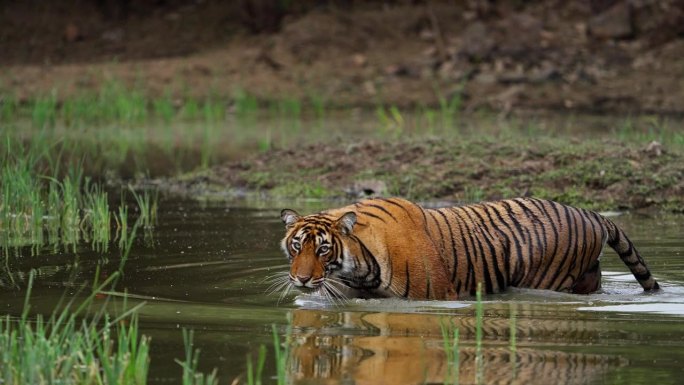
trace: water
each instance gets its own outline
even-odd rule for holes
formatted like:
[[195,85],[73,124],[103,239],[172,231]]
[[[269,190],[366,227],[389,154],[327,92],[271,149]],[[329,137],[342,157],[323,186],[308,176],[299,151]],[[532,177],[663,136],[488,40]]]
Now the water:
[[[271,204],[259,208],[243,204],[214,204],[207,207],[189,201],[163,201],[160,206],[159,223],[152,238],[139,236],[118,287],[120,291],[101,296],[97,301],[109,300],[112,311],[122,308],[125,288],[129,307],[144,301],[141,316],[142,332],[152,337],[150,384],[180,383],[181,367],[173,361],[183,357],[181,327],[196,329],[195,346],[201,348],[200,369],[208,371],[216,367],[224,385],[239,377],[244,384],[247,354],[255,358],[260,344],[269,346],[266,383],[275,383],[271,325],[276,324],[281,335],[291,323],[295,344],[290,353],[289,377],[297,384],[403,384],[444,383],[447,368],[440,327],[442,320],[451,319],[460,332],[459,384],[626,384],[679,383],[684,373],[684,218],[679,216],[629,214],[614,218],[630,235],[663,287],[663,293],[645,295],[614,253],[608,251],[603,260],[603,292],[586,296],[531,290],[512,290],[502,295],[485,297],[482,352],[477,354],[475,308],[472,300],[452,302],[384,300],[353,300],[343,306],[334,306],[315,296],[294,295],[279,299],[279,294],[266,295],[267,277],[288,268],[278,244],[285,231],[278,215],[284,205],[306,213],[324,208],[323,203]],[[95,252],[84,245],[74,253],[56,253],[47,249],[36,256],[5,256],[5,267],[0,274],[0,304],[8,314],[19,314],[22,309],[27,271],[38,268],[39,276],[31,298],[32,312],[50,313],[61,296],[85,296],[78,291],[82,282],[93,279],[98,263],[104,276],[118,270],[119,254],[114,246],[106,256]],[[515,349],[511,348],[511,312],[515,312]]]

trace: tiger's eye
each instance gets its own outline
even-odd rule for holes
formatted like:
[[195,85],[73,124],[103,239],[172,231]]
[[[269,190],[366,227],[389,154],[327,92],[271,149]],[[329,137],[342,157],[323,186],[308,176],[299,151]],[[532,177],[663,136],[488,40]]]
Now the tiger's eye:
[[298,242],[292,242],[292,247],[295,251],[299,252],[301,247],[300,243]]
[[328,253],[330,249],[329,246],[325,245],[323,245],[319,247],[318,252],[319,255],[323,255]]

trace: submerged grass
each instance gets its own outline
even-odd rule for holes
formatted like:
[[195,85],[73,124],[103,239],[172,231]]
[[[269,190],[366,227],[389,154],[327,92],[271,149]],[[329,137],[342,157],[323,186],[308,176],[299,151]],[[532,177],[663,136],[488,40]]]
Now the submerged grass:
[[[66,170],[60,169],[61,163],[42,147],[28,147],[7,138],[5,151],[1,154],[2,162],[0,169],[0,248],[29,246],[60,245],[66,249],[75,250],[76,245],[82,240],[88,242],[94,250],[104,252],[110,243],[113,220],[117,223],[117,236],[126,236],[128,228],[128,207],[120,207],[117,214],[110,207],[108,194],[101,185],[84,176],[84,170],[81,163],[71,163]],[[143,227],[150,229],[155,225],[158,206],[158,195],[146,191],[140,194],[133,193],[137,202]]]

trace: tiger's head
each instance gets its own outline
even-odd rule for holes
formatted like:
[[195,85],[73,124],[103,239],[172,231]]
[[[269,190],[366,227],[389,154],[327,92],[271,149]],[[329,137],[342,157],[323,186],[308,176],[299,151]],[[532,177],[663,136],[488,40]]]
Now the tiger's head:
[[286,236],[282,241],[281,246],[290,262],[289,280],[296,287],[314,290],[330,286],[326,280],[332,280],[344,270],[345,244],[350,236],[357,219],[356,214],[350,211],[336,218],[326,214],[317,214],[305,216],[301,216],[293,210],[286,209],[281,212],[281,218],[286,227]]

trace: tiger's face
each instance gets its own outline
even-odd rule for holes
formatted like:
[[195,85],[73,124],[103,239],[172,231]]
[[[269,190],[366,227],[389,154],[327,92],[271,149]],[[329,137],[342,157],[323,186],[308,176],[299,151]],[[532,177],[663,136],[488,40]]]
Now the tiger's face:
[[314,290],[322,288],[330,288],[336,276],[342,272],[344,268],[345,247],[344,242],[351,233],[356,220],[356,213],[348,212],[338,218],[323,214],[301,216],[292,210],[286,209],[281,212],[281,218],[286,226],[286,236],[282,241],[281,246],[290,262],[289,280],[296,287]]

